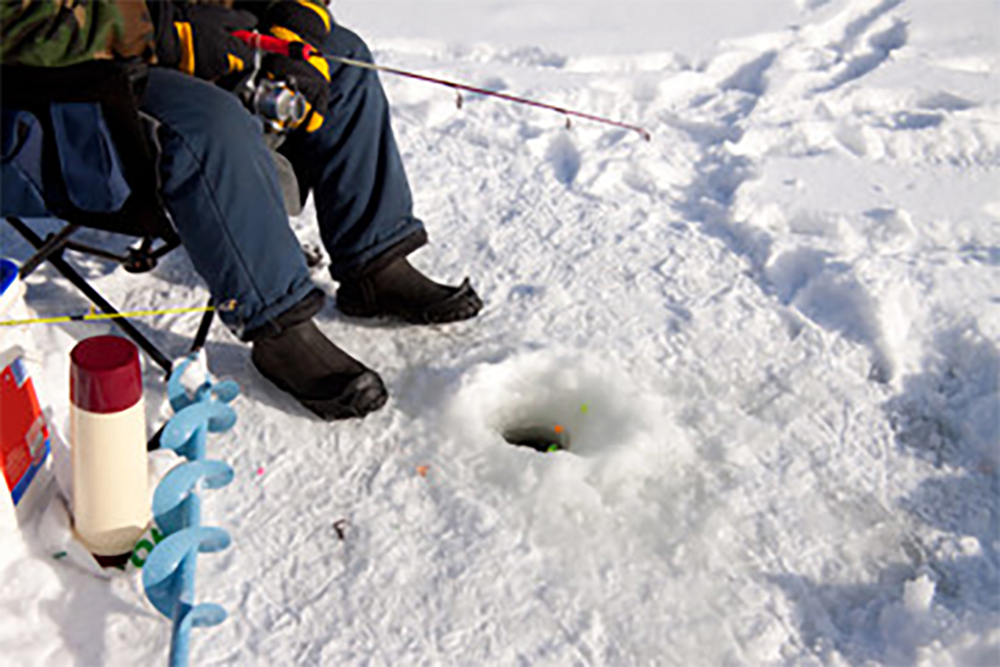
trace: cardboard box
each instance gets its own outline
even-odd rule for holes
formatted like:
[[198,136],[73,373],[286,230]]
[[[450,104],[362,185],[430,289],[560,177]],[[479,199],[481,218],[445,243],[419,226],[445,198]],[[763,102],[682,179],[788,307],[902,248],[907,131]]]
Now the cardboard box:
[[0,465],[7,488],[0,487],[0,494],[8,491],[15,507],[22,501],[39,471],[43,468],[50,451],[50,434],[31,379],[18,348],[0,353],[0,433]]

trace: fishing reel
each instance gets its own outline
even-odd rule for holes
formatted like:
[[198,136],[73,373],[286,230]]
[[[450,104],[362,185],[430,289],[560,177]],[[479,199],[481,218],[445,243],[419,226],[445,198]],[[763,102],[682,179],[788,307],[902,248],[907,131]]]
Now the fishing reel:
[[286,157],[278,151],[289,131],[304,122],[309,110],[309,105],[304,94],[298,91],[295,80],[286,81],[271,79],[262,73],[263,46],[273,40],[253,31],[235,35],[250,45],[254,51],[253,68],[238,95],[249,111],[262,120],[264,127],[263,139],[273,159],[280,183],[285,210],[291,216],[300,215],[305,200],[300,195],[298,180],[293,167]]
[[253,68],[238,94],[250,112],[262,119],[265,127],[265,134],[281,137],[289,130],[303,122],[308,112],[308,104],[306,98],[297,88],[294,80],[284,81],[267,78],[262,72],[264,50],[262,46],[264,38],[258,32],[236,34],[254,48]]
[[285,140],[289,131],[303,122],[308,114],[308,104],[304,95],[295,88],[294,82],[279,81],[256,76],[249,79],[240,96],[248,110],[263,122],[263,140],[271,155],[279,178],[285,210],[290,215],[297,215],[301,213],[303,204],[297,177],[291,164],[278,150]]
[[266,131],[275,134],[282,134],[304,121],[308,111],[306,97],[296,89],[293,82],[281,81],[260,78],[253,84],[249,84],[244,95],[244,101],[250,111],[263,120]]

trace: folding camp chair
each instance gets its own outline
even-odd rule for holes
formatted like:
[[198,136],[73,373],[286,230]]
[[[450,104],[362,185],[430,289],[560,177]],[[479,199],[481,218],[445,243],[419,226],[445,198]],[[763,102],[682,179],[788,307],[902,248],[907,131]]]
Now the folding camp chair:
[[[23,279],[47,261],[104,313],[117,316],[120,312],[103,298],[63,256],[69,250],[119,262],[129,273],[149,272],[162,256],[181,245],[159,196],[154,142],[146,119],[140,115],[136,101],[147,76],[144,63],[102,60],[62,68],[2,67],[4,192],[4,219],[37,250],[19,269]],[[137,242],[123,254],[80,242],[75,238],[82,229],[94,229],[137,238]],[[120,316],[112,320],[169,375],[173,362],[128,320]],[[51,217],[67,223],[61,230],[41,239],[22,218]],[[201,348],[207,337],[214,311],[208,308],[203,317],[192,349]],[[95,168],[74,164],[74,152],[85,154]],[[18,159],[17,169],[5,168]]]

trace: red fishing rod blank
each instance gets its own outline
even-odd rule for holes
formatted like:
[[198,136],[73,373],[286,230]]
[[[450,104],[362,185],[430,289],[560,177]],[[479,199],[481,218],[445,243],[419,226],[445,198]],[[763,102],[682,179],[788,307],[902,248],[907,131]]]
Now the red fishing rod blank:
[[298,60],[307,60],[320,52],[305,42],[287,40],[254,32],[241,30],[231,33],[251,47],[272,53],[283,55]]
[[[622,122],[545,103],[442,79],[398,69],[338,56],[325,56],[331,60],[344,64],[393,74],[449,87],[457,91],[465,91],[501,99],[512,102],[554,111],[568,117],[572,116],[636,132],[647,141],[651,141],[651,134],[644,128]],[[251,47],[301,60],[307,60],[315,55],[322,55],[318,50],[302,42],[294,42],[249,31],[239,31],[232,33]]]

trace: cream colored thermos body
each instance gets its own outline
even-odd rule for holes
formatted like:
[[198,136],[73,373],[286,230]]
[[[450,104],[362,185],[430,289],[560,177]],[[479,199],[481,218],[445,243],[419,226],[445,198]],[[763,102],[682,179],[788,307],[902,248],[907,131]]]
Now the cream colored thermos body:
[[72,451],[74,528],[81,541],[94,555],[115,556],[130,552],[149,524],[151,515],[146,444],[147,440],[141,375],[137,347],[129,340],[113,336],[96,336],[80,342],[71,353],[71,416],[70,433]]

